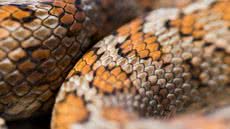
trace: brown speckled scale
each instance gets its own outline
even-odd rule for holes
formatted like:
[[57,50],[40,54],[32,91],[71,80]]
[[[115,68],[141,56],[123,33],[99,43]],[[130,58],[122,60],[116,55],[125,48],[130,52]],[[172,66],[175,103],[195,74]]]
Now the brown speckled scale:
[[[53,113],[52,124],[52,129],[138,129],[178,129],[178,125],[181,129],[195,129],[199,128],[206,129],[228,129],[229,125],[229,118],[214,119],[195,117],[200,120],[195,121],[185,118],[174,120],[177,122],[170,122],[162,123],[155,127],[153,123],[153,119],[148,117],[167,118],[178,112],[185,111],[187,107],[194,103],[205,105],[209,96],[216,94],[226,94],[225,104],[230,104],[229,94],[230,62],[230,40],[229,36],[230,32],[230,1],[204,0],[192,4],[182,9],[174,8],[161,9],[150,12],[147,16],[141,17],[121,27],[117,31],[101,40],[80,59],[69,74],[67,79],[63,84],[57,98]],[[221,95],[216,96],[216,98],[220,97]],[[210,124],[203,124],[209,122]]]
[[[122,23],[137,15],[137,6],[133,1],[125,0],[122,4],[118,1],[104,0],[100,0],[96,2],[92,0],[21,0],[0,0],[0,84],[0,115],[8,120],[13,120],[21,118],[25,118],[39,114],[45,113],[51,109],[55,98],[55,94],[59,88],[69,71],[73,66],[77,59],[93,44],[92,39],[95,40],[99,38],[118,26]],[[124,10],[128,14],[126,15],[120,14]],[[102,29],[102,25],[106,25],[106,29]],[[119,18],[119,22],[115,21]]]

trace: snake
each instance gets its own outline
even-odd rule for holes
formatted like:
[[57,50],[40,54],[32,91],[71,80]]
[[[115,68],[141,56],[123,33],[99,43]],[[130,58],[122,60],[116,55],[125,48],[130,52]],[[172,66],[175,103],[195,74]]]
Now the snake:
[[[74,64],[91,45],[90,41],[98,39],[123,22],[128,20],[136,15],[135,10],[135,3],[131,1],[123,1],[123,3],[108,0],[104,1],[84,0],[85,1],[75,0],[39,0],[41,1],[33,0],[8,1],[2,0],[0,8],[1,13],[0,42],[1,52],[0,71],[1,75],[0,88],[1,86],[0,95],[0,108],[1,116],[8,120],[15,120],[43,114],[51,110],[57,91]],[[119,14],[124,11],[131,17],[119,15],[119,23],[116,14]],[[107,29],[102,29],[102,25],[106,28]]]
[[[202,0],[182,8],[169,8],[154,10],[122,26],[107,36],[106,35],[119,26],[140,14],[140,1],[128,0],[38,0],[5,1],[1,0],[0,12],[0,51],[1,55],[0,68],[1,77],[0,86],[0,107],[1,117],[7,120],[17,120],[45,114],[51,110],[55,99],[56,101],[53,109],[51,127],[53,129],[102,129],[153,129],[152,125],[158,125],[164,129],[169,129],[174,122],[157,123],[154,118],[170,118],[187,107],[192,103],[204,103],[209,96],[220,93],[229,96],[230,58],[230,18],[229,1],[213,0]],[[211,124],[222,129],[226,129],[229,125],[224,118],[215,118]],[[184,128],[195,129],[195,126],[183,125],[191,122],[190,117],[181,118],[182,125]],[[197,116],[199,120],[209,121],[202,116]],[[99,42],[94,45],[95,40]],[[4,124],[2,128],[6,128]]]

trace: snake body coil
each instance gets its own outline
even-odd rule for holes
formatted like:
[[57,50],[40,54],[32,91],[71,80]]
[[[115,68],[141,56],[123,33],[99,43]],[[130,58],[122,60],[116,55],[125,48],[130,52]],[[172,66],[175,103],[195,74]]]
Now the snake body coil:
[[168,117],[185,108],[187,103],[195,102],[202,103],[204,97],[219,91],[223,91],[224,87],[229,84],[230,71],[230,41],[229,36],[230,32],[229,28],[230,18],[229,1],[202,1],[193,4],[183,9],[178,9],[172,8],[153,11],[148,15],[137,19],[119,29],[99,42],[80,59],[70,73],[67,80],[62,86],[57,99],[53,114],[52,129],[68,129],[71,127],[78,129],[137,129],[152,128],[150,121],[145,123],[146,118],[141,122],[141,118],[154,116],[159,117]]
[[[193,104],[206,105],[212,98],[214,102],[221,103],[221,95],[211,98],[220,93],[229,97],[224,102],[229,104],[230,66],[230,0],[202,0],[183,8],[181,8],[191,0],[186,0],[182,2],[172,1],[168,3],[180,6],[176,8],[158,9],[123,26],[94,45],[94,43],[122,24],[146,10],[152,9],[156,2],[152,0],[25,0],[0,0],[0,116],[7,120],[15,120],[45,114],[52,108],[57,92],[61,86],[54,108],[52,119],[52,129],[155,129],[151,123],[162,129],[174,129],[178,124],[187,129],[202,128],[204,123],[211,122],[212,126],[221,129],[227,129],[229,118],[224,115],[217,117],[210,116],[214,119],[209,121],[209,116],[195,116],[199,121],[191,121],[189,117],[178,118],[174,120],[160,123],[151,117],[158,118],[167,118],[173,116],[178,112],[184,111]],[[5,129],[4,121],[0,120],[1,129]],[[205,124],[203,129],[210,129]]]
[[[93,39],[97,39],[110,31],[114,28],[137,14],[135,10],[136,6],[134,2],[127,0],[123,1],[123,5],[119,2],[104,0],[95,2],[94,0],[44,0],[36,1],[38,0],[7,1],[1,0],[0,13],[0,108],[1,116],[8,120],[12,120],[21,118],[25,118],[46,112],[51,109],[54,101],[55,94],[65,78],[69,71],[77,60],[90,46],[93,42],[90,41]],[[120,13],[122,11],[127,12],[128,16],[125,16]],[[106,29],[102,29],[102,25],[106,25]],[[119,18],[120,22],[114,22]]]

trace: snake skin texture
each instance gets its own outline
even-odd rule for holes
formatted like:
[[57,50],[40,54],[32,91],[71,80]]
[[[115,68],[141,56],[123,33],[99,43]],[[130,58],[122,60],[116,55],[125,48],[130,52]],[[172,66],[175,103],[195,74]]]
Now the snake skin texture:
[[[127,123],[121,123],[124,125],[121,125],[122,129],[229,129],[230,125],[229,123],[230,121],[230,107],[225,107],[227,108],[223,108],[219,109],[213,113],[211,113],[208,115],[200,114],[196,114],[192,116],[190,115],[186,115],[177,117],[177,119],[163,120],[164,121],[157,120],[137,119],[132,119]],[[104,129],[106,128],[111,129],[115,128],[114,129],[116,128],[112,126],[112,128],[108,126],[105,126],[101,125],[100,129]],[[83,128],[77,125],[75,125],[71,128],[74,129],[87,129],[85,128]],[[96,129],[94,128],[87,128],[89,129]],[[118,126],[116,129],[120,129]]]
[[173,7],[182,8],[191,3],[196,1],[198,0],[137,0],[140,5],[141,6],[143,10],[148,10],[146,11],[150,10],[164,7]]
[[[68,76],[67,80],[63,84],[57,97],[52,119],[52,129],[153,129],[155,128],[150,117],[163,118],[167,118],[172,116],[177,112],[184,110],[192,103],[202,103],[205,97],[215,93],[224,94],[225,88],[229,88],[230,79],[230,8],[230,1],[203,0],[192,4],[182,9],[173,8],[161,9],[150,12],[147,16],[141,17],[123,26],[99,42],[84,55],[76,64]],[[198,127],[186,125],[190,120],[186,121],[181,128],[197,129]],[[225,122],[226,127],[221,121],[223,126],[217,129],[228,129]],[[169,129],[169,127],[162,127],[162,129]],[[203,129],[214,129],[207,127]],[[214,121],[212,126],[216,125]]]
[[[134,1],[126,0],[110,1],[112,0],[48,0],[19,0],[0,0],[0,7],[0,115],[8,120],[13,120],[21,118],[25,118],[39,114],[45,113],[52,108],[55,98],[56,93],[68,73],[72,68],[76,62],[87,49],[93,44],[92,39],[99,38],[124,22],[137,15],[137,7]],[[129,15],[120,14],[123,10]],[[102,25],[106,25],[106,29],[102,29]],[[119,22],[114,21],[114,19],[119,19]]]

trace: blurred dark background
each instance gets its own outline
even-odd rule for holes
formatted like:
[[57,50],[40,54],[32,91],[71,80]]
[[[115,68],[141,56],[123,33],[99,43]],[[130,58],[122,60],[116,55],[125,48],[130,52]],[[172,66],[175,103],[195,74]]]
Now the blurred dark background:
[[8,129],[50,129],[50,118],[52,117],[48,116],[44,116],[42,117],[30,119],[29,120],[27,119],[18,121],[8,122],[7,123]]

